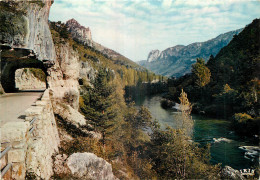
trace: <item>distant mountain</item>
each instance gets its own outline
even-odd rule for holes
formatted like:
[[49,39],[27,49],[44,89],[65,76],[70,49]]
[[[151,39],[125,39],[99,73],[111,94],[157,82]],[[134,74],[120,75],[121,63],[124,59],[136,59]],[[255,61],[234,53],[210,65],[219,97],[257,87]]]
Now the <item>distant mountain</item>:
[[152,50],[148,56],[147,61],[139,61],[138,64],[158,74],[170,77],[179,77],[190,72],[192,64],[196,62],[196,58],[204,58],[206,62],[212,54],[214,57],[218,52],[232,40],[233,36],[238,34],[244,29],[240,29],[228,32],[220,35],[210,40],[203,42],[197,42],[186,46],[182,45],[178,45],[173,47],[168,48],[161,52],[158,50]]

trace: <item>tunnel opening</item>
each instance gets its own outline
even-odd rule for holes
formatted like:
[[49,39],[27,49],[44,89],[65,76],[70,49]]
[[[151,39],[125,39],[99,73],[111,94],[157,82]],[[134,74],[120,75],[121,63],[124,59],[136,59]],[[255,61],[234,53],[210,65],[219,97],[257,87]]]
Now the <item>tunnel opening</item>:
[[1,83],[3,88],[6,93],[15,92],[19,91],[19,88],[15,87],[20,83],[16,83],[16,73],[17,69],[19,73],[19,71],[22,71],[18,69],[22,69],[27,68],[33,69],[37,69],[38,70],[33,70],[32,74],[38,74],[34,76],[39,76],[38,72],[39,74],[40,72],[42,76],[42,72],[43,72],[45,79],[45,84],[46,84],[45,88],[47,88],[48,85],[46,80],[47,74],[47,70],[44,65],[43,62],[36,59],[24,58],[26,59],[18,59],[10,58],[8,59],[2,59],[1,64]]
[[46,89],[47,87],[46,75],[43,71],[42,69],[34,68],[20,68],[15,71],[15,87],[17,91],[42,91]]

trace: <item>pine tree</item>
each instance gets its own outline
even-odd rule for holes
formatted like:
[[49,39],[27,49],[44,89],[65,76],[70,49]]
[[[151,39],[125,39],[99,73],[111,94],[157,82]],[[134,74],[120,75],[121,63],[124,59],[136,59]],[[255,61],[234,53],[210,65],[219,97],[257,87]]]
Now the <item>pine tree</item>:
[[89,87],[88,89],[88,93],[83,96],[84,102],[84,106],[80,108],[85,115],[86,119],[91,120],[94,125],[97,131],[100,131],[102,134],[102,141],[104,145],[107,137],[107,136],[113,132],[113,128],[115,124],[114,119],[116,115],[116,114],[115,110],[111,108],[112,104],[112,101],[111,96],[113,93],[115,88],[111,85],[109,85],[106,75],[106,71],[104,69],[100,69],[98,73],[93,83],[92,83],[94,87],[93,88]]

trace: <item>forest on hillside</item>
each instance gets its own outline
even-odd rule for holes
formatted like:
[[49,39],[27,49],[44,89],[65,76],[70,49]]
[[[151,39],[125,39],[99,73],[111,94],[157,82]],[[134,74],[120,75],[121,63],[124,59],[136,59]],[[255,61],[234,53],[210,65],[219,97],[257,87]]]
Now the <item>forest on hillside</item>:
[[168,94],[165,98],[176,101],[182,89],[188,94],[189,99],[193,104],[193,113],[198,113],[213,117],[230,119],[232,122],[233,129],[240,134],[252,136],[253,135],[259,135],[259,125],[260,127],[259,110],[260,105],[259,103],[260,83],[259,78],[260,50],[260,28],[260,19],[256,19],[239,34],[234,36],[231,42],[218,53],[214,58],[212,55],[206,64],[204,59],[198,58],[196,63],[192,67],[192,73],[176,79],[169,79],[168,84]]

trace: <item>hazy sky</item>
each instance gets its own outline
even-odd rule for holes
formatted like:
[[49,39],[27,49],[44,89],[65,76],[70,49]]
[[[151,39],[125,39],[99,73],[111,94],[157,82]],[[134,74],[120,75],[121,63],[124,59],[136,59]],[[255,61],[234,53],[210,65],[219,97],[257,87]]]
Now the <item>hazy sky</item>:
[[76,19],[80,24],[90,28],[92,33],[93,40],[124,55],[129,58],[135,61],[147,59],[147,55],[151,50],[156,49],[162,50],[179,44],[186,45],[195,42],[200,42],[208,40],[215,37],[220,34],[233,30],[239,29],[252,22],[253,19],[260,17],[260,0],[62,0],[55,0],[51,8],[50,17],[51,21],[60,21],[65,22],[72,18]]

